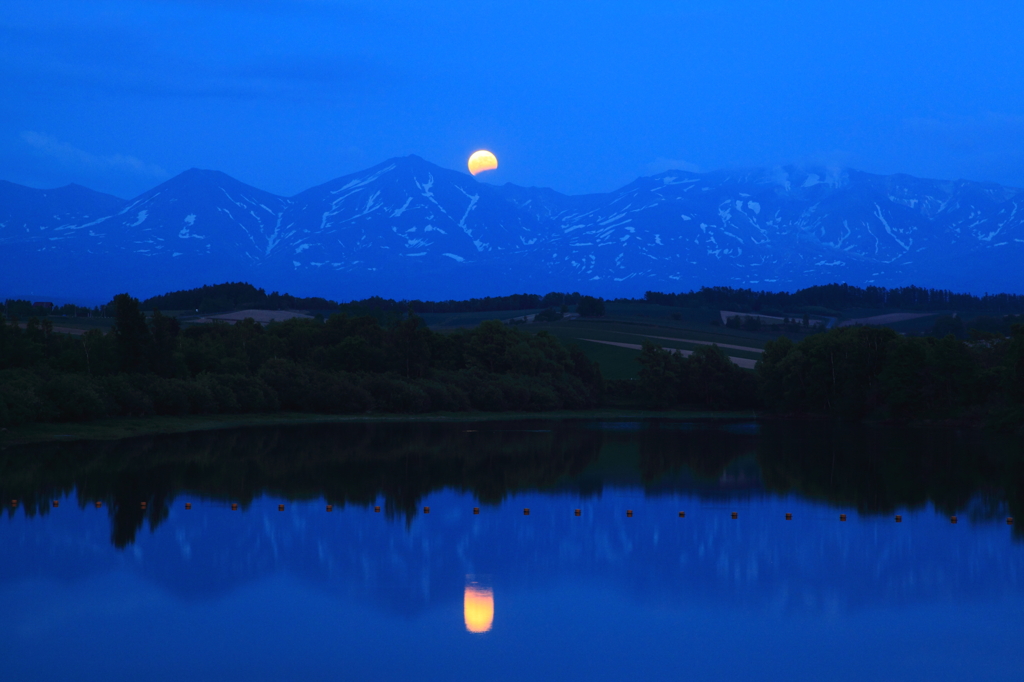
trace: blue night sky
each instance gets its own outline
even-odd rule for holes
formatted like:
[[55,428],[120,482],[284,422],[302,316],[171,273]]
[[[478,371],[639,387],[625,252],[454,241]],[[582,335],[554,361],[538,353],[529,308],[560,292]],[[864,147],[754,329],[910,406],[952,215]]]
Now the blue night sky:
[[463,169],[468,154],[481,146],[495,151],[502,165],[486,181],[551,187],[569,193],[608,191],[642,175],[673,168],[704,170],[794,163],[853,167],[872,172],[985,180],[1024,187],[1024,47],[1024,4],[1009,2],[745,2],[740,0],[640,2],[497,0],[333,2],[329,0],[227,0],[101,1],[5,0],[0,19],[0,178],[36,187],[52,187],[74,182],[128,198],[190,167],[217,169],[266,190],[286,195],[399,155],[415,154],[446,167]]

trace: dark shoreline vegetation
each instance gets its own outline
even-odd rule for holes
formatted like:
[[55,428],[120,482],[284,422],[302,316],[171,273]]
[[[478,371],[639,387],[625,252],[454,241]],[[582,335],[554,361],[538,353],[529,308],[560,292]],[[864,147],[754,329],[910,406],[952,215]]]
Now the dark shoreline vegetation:
[[[1024,315],[1024,295],[1002,293],[978,295],[912,286],[891,289],[872,286],[862,288],[845,284],[829,284],[810,287],[791,293],[724,287],[707,287],[685,293],[646,292],[642,302],[685,308],[723,308],[742,313],[798,317],[802,314],[834,315],[851,308],[941,311],[955,310],[989,316]],[[141,300],[140,306],[143,311],[168,310],[194,311],[203,314],[249,309],[316,311],[325,314],[341,312],[354,316],[402,315],[409,311],[419,314],[533,310],[579,304],[583,299],[600,300],[577,293],[519,294],[461,300],[430,301],[385,299],[379,296],[342,303],[320,297],[298,297],[265,290],[243,282],[233,282],[172,292]],[[6,316],[22,318],[52,314],[74,317],[101,316],[113,317],[116,307],[114,302],[92,308],[67,304],[50,309],[26,300],[7,299],[0,309]]]
[[[102,502],[111,517],[111,543],[128,547],[144,524],[154,531],[168,516],[177,496],[186,496],[247,507],[263,495],[294,501],[322,500],[340,512],[348,505],[365,508],[381,503],[385,515],[412,523],[426,495],[446,489],[472,493],[483,505],[497,505],[511,495],[529,491],[549,491],[596,499],[606,486],[636,486],[648,496],[690,494],[706,499],[740,499],[753,494],[796,495],[843,510],[872,516],[932,505],[939,514],[961,514],[965,521],[982,522],[1024,516],[1024,461],[1016,438],[993,433],[949,429],[913,430],[818,422],[716,423],[657,419],[635,422],[579,420],[480,422],[466,430],[465,425],[436,422],[366,423],[275,426],[142,437],[114,441],[34,444],[0,449],[0,495],[8,514],[42,516],[52,513],[51,501],[75,495],[80,508]],[[1015,538],[1024,539],[1024,523],[1012,528]]]
[[[430,330],[416,314],[416,308],[459,312],[549,306],[552,315],[538,317],[557,321],[572,301],[581,315],[602,316],[605,302],[578,294],[525,295],[458,302],[399,302],[374,299],[347,304],[266,293],[247,284],[228,284],[169,294],[142,302],[122,293],[102,310],[114,320],[109,333],[93,328],[76,337],[54,332],[52,318],[32,315],[22,330],[13,314],[28,302],[7,302],[8,319],[0,327],[0,426],[88,421],[102,418],[296,412],[315,414],[392,414],[522,412],[599,409],[759,410],[763,415],[830,417],[858,420],[992,425],[1012,429],[1024,424],[1024,327],[1012,313],[1024,307],[1024,297],[1002,294],[982,297],[911,287],[895,290],[830,285],[784,294],[710,287],[687,294],[646,294],[649,303],[683,308],[716,306],[767,315],[782,312],[803,338],[768,341],[753,372],[737,367],[718,345],[699,345],[688,356],[644,341],[636,379],[604,380],[599,365],[580,348],[544,331],[535,334],[493,319],[472,328],[441,332]],[[960,317],[939,317],[934,328],[952,332],[943,336],[907,337],[885,327],[850,326],[826,330],[807,325],[807,315],[834,312],[830,306],[886,306],[886,302],[901,309],[944,310],[951,304],[1002,317],[979,317],[969,335]],[[142,310],[156,303],[212,309],[271,304],[335,306],[342,312],[262,325],[248,319],[233,325],[221,322],[187,325],[155,309],[148,317]],[[795,317],[803,310],[803,326]]]

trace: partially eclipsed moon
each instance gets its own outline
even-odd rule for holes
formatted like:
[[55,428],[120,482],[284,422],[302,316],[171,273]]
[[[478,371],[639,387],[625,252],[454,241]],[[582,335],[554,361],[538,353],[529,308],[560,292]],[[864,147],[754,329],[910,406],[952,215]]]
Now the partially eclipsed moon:
[[492,170],[498,168],[498,163],[494,154],[486,150],[480,150],[473,153],[468,160],[468,166],[470,173],[474,176],[484,171]]

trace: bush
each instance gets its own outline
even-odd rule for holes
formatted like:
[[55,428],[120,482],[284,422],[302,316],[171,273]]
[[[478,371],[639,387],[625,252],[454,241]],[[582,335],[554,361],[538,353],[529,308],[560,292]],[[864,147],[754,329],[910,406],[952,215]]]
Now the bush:
[[319,412],[331,414],[365,412],[373,407],[374,401],[370,393],[349,379],[347,375],[340,373],[325,373],[311,372],[309,396],[305,404],[307,409]]
[[208,391],[213,400],[214,406],[213,412],[230,414],[239,412],[241,409],[238,401],[232,389],[226,385],[217,380],[216,375],[208,374],[200,374],[196,381],[197,385]]
[[193,414],[210,414],[217,413],[219,410],[218,402],[207,384],[199,381],[193,380],[184,383],[189,405],[189,411]]
[[742,369],[732,362],[722,349],[716,345],[698,347],[686,361],[689,383],[688,390],[690,402],[708,409],[736,409],[756,406],[758,387],[755,375]]
[[755,406],[758,402],[758,383],[755,375],[742,369],[732,362],[722,349],[715,345],[698,347],[689,357],[683,357],[681,353],[669,351],[645,341],[639,360],[642,366],[638,390],[644,402],[651,407],[662,408],[679,405],[697,406],[707,409],[735,409]]
[[38,376],[26,370],[2,370],[0,374],[0,405],[3,405],[3,426],[14,426],[49,419],[51,416],[41,394],[42,382]]
[[127,375],[115,375],[100,378],[97,382],[107,399],[108,405],[108,413],[126,416],[146,416],[154,414],[155,410],[151,399],[146,393],[134,386]]
[[493,382],[480,380],[480,377],[474,377],[475,381],[471,383],[469,394],[473,408],[485,411],[504,411],[507,407],[504,392]]
[[529,393],[529,409],[535,411],[542,411],[557,410],[562,408],[562,401],[553,389],[549,386],[539,384],[532,387]]
[[81,421],[105,416],[107,409],[106,401],[87,376],[73,374],[56,376],[44,384],[42,393],[52,409],[52,418],[58,421]]
[[174,379],[166,379],[149,375],[135,378],[136,386],[150,397],[156,413],[162,415],[185,415],[189,413],[191,404],[187,382]]
[[259,377],[275,391],[284,409],[319,412],[328,414],[362,412],[372,408],[373,399],[369,392],[356,384],[347,373],[339,372],[330,372],[304,366],[288,360],[274,359],[267,362],[260,371]]
[[751,331],[756,332],[761,330],[762,324],[760,317],[754,316],[745,316],[743,320],[742,328],[747,331]]
[[396,376],[378,375],[364,375],[361,386],[372,395],[374,408],[380,411],[389,412],[425,412],[431,409],[429,397],[426,392],[414,385]]
[[280,409],[280,402],[275,391],[268,385],[260,379],[249,376],[231,374],[233,375],[216,375],[216,381],[230,390],[237,401],[238,411],[245,412],[271,412]]
[[468,395],[457,386],[447,385],[438,381],[430,380],[420,381],[419,385],[429,398],[432,411],[466,411],[472,408]]
[[548,308],[535,315],[534,320],[536,322],[552,322],[561,320],[563,317],[562,313],[558,312],[553,308]]
[[282,359],[273,359],[265,363],[259,374],[260,378],[276,391],[283,409],[292,410],[303,410],[309,408],[310,382],[306,372],[301,366],[294,362]]

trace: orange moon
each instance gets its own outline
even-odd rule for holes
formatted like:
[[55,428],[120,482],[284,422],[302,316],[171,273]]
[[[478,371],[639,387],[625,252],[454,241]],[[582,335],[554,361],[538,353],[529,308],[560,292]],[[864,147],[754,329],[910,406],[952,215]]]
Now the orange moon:
[[474,176],[482,172],[498,168],[498,162],[496,157],[492,152],[485,150],[480,150],[475,152],[469,157],[468,164],[469,171]]

